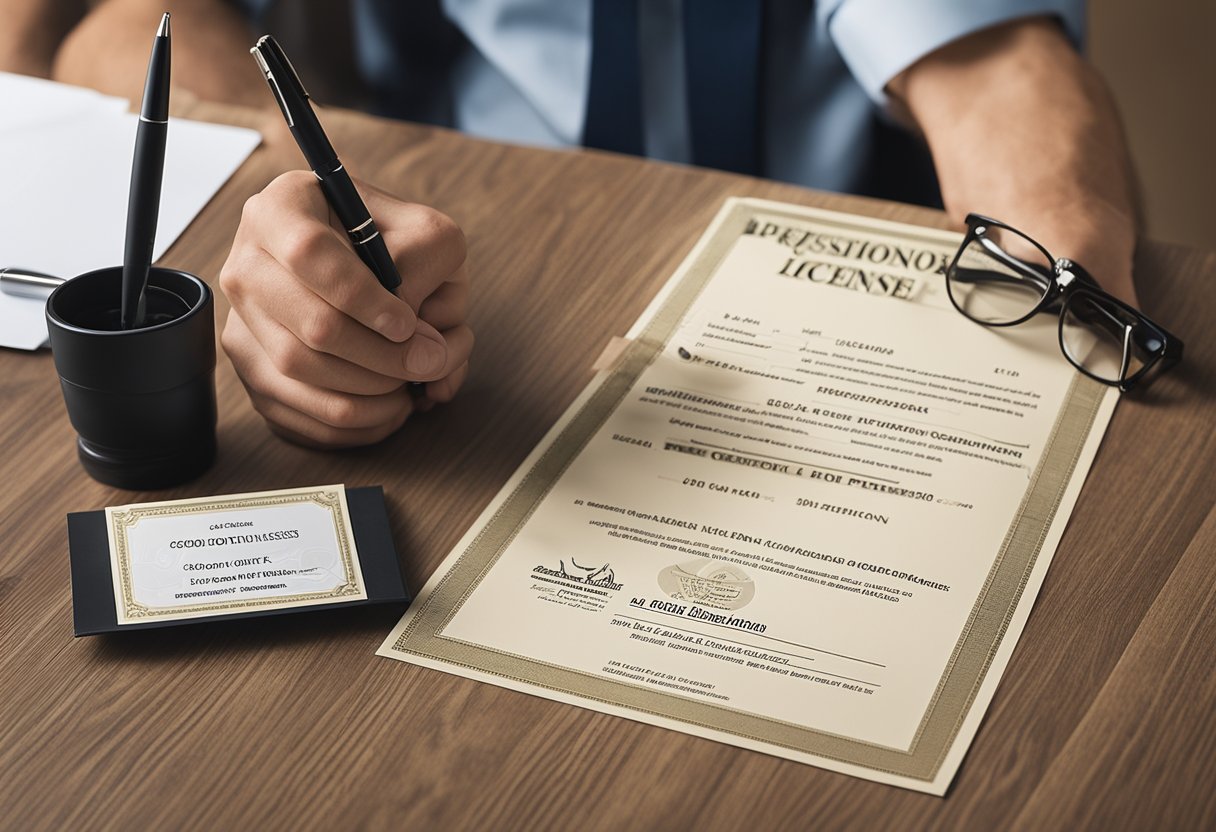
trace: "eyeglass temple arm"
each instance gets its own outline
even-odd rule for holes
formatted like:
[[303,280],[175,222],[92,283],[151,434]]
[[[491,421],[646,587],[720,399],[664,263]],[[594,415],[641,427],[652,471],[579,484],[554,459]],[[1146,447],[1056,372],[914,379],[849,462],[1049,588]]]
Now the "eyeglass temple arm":
[[[1183,346],[1182,341],[1169,333],[1142,313],[1137,311],[1137,315],[1149,325],[1150,332],[1145,332],[1145,327],[1136,327],[1133,336],[1137,344],[1146,348],[1150,346],[1144,341],[1145,335],[1160,335],[1164,342],[1164,347],[1160,354],[1160,359],[1163,363],[1172,364],[1181,359]],[[1082,266],[1072,261],[1067,261],[1068,268],[1083,283],[1103,293],[1107,294],[1094,277]],[[1102,307],[1098,307],[1112,324],[1109,328],[1113,335],[1117,331],[1116,325],[1120,328],[1125,325]]]

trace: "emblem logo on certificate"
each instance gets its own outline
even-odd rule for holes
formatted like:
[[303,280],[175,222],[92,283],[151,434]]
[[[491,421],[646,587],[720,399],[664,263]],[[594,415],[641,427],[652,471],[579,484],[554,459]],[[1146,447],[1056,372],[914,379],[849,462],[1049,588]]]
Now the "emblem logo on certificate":
[[999,330],[975,325],[951,307],[940,271],[960,243],[958,234],[761,201],[731,200],[629,334],[631,343],[570,407],[431,579],[379,651],[382,655],[882,782],[942,795],[958,768],[1018,639],[1118,397],[1116,392],[1078,374],[1059,354],[1054,319]]
[[73,565],[73,591],[78,635],[133,627],[162,626],[190,620],[258,615],[291,610],[406,599],[390,537],[380,488],[347,489],[338,484],[283,490],[135,504],[68,516]]

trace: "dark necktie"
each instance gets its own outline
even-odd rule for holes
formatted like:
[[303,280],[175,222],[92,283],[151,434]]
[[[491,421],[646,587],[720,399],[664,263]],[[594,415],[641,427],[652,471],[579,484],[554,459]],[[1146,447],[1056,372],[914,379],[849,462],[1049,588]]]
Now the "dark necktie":
[[[765,3],[761,0],[683,0],[683,14],[687,93],[692,160],[697,165],[756,175],[762,173],[760,92],[761,88],[760,52]],[[591,69],[583,145],[641,156],[644,152],[638,25],[638,0],[593,0]]]
[[583,142],[584,146],[637,155],[644,154],[642,123],[641,86],[638,29],[638,0],[593,0],[591,66]]
[[761,88],[760,55],[764,0],[684,0],[683,5],[687,95],[693,162],[698,165],[754,175],[763,173],[760,146],[761,116],[759,97]]

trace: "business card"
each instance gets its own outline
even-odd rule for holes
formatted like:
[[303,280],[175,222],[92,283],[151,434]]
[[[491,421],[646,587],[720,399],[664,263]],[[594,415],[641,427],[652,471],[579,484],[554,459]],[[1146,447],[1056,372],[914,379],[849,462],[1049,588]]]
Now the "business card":
[[114,596],[115,625],[122,626],[368,600],[344,486],[329,485],[109,507],[104,510]]

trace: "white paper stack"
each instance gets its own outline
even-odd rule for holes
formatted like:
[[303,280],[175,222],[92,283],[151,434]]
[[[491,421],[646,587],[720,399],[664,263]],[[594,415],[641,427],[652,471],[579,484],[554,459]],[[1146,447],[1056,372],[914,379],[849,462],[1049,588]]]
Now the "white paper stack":
[[[0,157],[7,161],[0,200],[0,267],[15,267],[69,277],[102,267],[120,265],[122,260],[129,181],[138,116],[127,112],[129,102],[86,89],[0,72]],[[159,258],[261,141],[255,130],[176,119],[170,120],[154,259]],[[0,294],[0,346],[31,350],[45,344],[47,338],[42,301]]]

